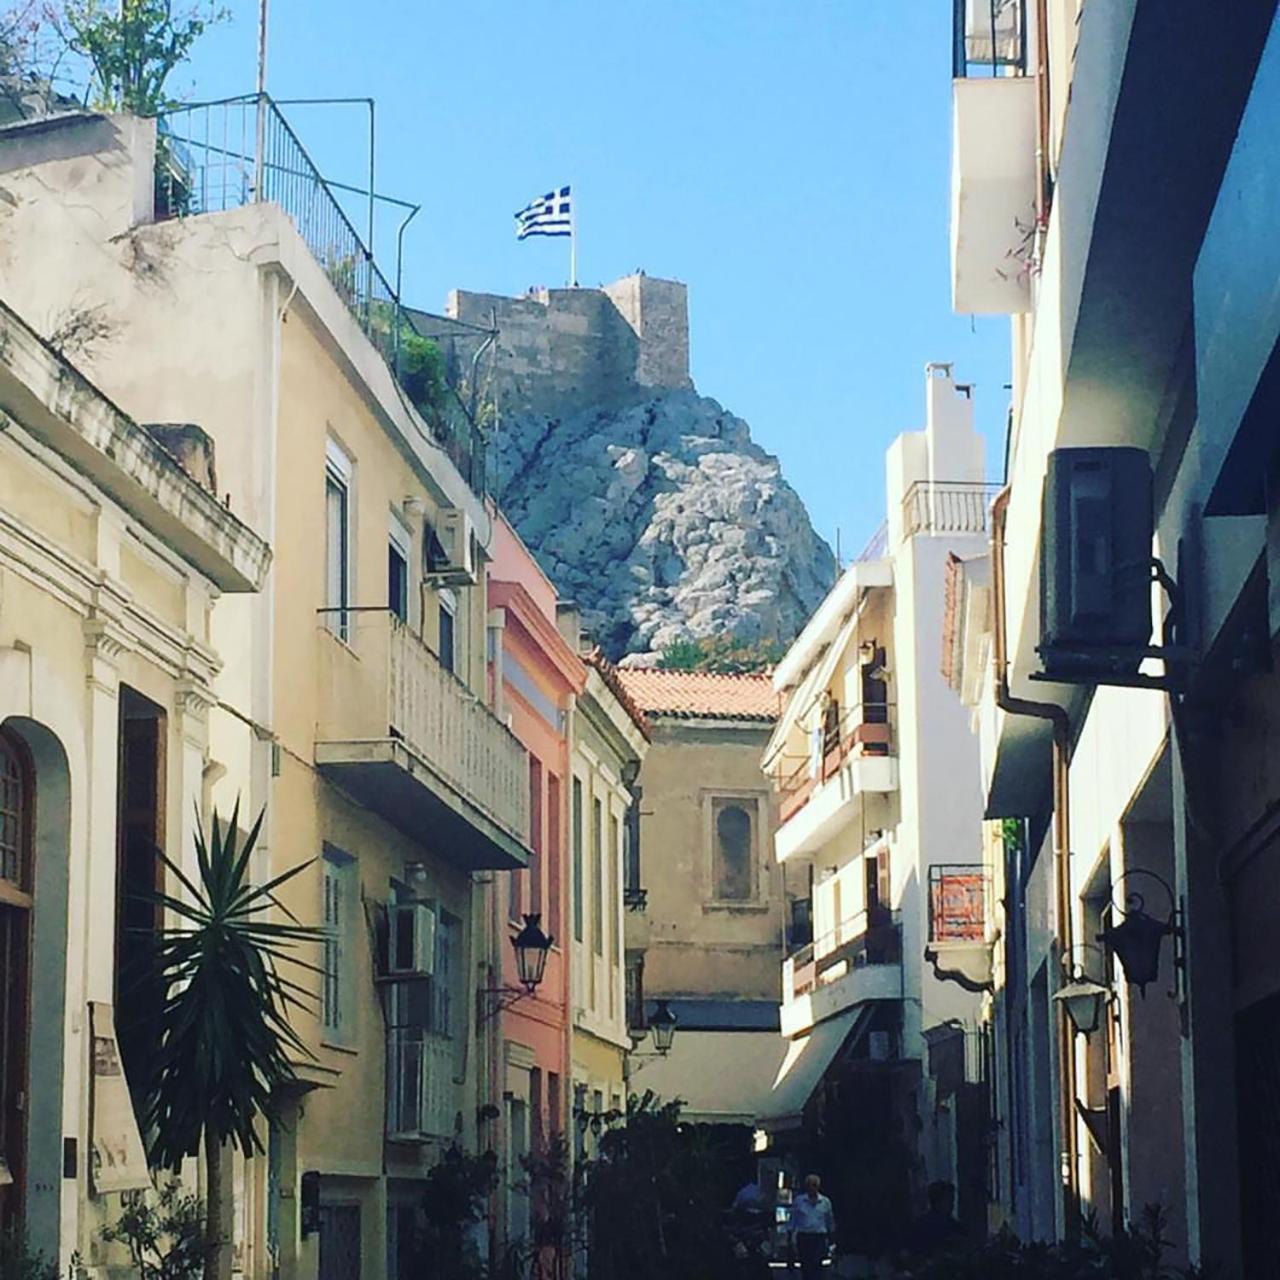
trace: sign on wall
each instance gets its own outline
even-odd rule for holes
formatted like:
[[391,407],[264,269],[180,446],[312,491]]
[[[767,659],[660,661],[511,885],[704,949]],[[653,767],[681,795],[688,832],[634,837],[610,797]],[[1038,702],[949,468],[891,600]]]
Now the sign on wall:
[[983,941],[985,937],[985,878],[982,870],[940,870],[932,867],[930,878],[930,910],[931,940],[935,942],[970,941]]
[[91,1176],[95,1193],[148,1189],[152,1185],[133,1105],[121,1062],[114,1027],[113,1008],[111,1004],[90,1002],[92,1047],[92,1141]]

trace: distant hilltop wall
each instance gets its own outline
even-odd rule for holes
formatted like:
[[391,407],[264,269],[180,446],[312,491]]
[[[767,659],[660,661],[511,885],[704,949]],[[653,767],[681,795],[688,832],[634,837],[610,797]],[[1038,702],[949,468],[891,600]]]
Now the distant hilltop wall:
[[501,410],[556,416],[592,405],[606,405],[632,398],[639,388],[690,389],[687,285],[636,273],[601,288],[537,289],[520,298],[456,290],[449,295],[447,315],[470,324],[487,327],[497,320],[496,396]]

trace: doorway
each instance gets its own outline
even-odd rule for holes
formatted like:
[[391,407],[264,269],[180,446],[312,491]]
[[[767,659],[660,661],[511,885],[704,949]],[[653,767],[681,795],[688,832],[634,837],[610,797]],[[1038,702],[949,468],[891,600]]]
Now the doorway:
[[319,1251],[318,1272],[319,1280],[359,1280],[361,1272],[361,1213],[359,1203],[321,1204],[318,1213],[318,1237]]
[[137,1099],[147,1067],[159,1043],[163,993],[154,975],[155,931],[160,921],[154,894],[164,886],[163,865],[158,854],[164,847],[164,765],[165,715],[163,709],[132,689],[121,686],[118,738],[119,764],[117,844],[116,979],[117,1034],[123,1067],[132,1094]]

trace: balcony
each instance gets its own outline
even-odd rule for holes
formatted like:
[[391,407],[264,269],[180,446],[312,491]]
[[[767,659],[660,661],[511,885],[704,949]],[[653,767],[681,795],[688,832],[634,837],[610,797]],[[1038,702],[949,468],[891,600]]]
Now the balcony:
[[393,1141],[416,1142],[452,1137],[458,1110],[455,1082],[455,1053],[453,1041],[443,1036],[410,1029],[392,1029],[387,1036],[387,1095],[386,1135]]
[[900,999],[902,994],[901,929],[894,914],[882,908],[875,908],[870,912],[858,912],[783,961],[782,1035],[791,1037],[847,1008],[871,1000]]
[[911,485],[903,499],[903,537],[909,538],[918,534],[984,534],[988,532],[989,507],[1001,486],[982,482],[960,481],[931,481],[921,480]]
[[987,935],[987,902],[989,878],[985,867],[979,864],[937,864],[929,867],[928,940],[924,955],[938,981],[951,981],[972,992],[989,991],[992,981],[992,947]]
[[528,862],[529,801],[527,756],[518,740],[461,681],[440,665],[434,654],[387,609],[350,609],[342,612],[343,639],[328,625],[321,625],[315,761],[320,772],[401,830],[464,870],[523,868]]
[[866,703],[852,707],[842,720],[837,732],[826,734],[819,766],[807,759],[782,782],[780,805],[780,825],[775,837],[775,852],[779,862],[816,851],[852,818],[858,798],[867,793],[884,794],[896,791],[898,784],[898,761],[893,753],[891,703]]
[[954,310],[963,314],[1014,314],[1031,308],[1031,281],[1039,250],[1036,217],[1036,137],[1037,81],[1026,75],[1024,0],[955,0],[954,111],[951,236]]

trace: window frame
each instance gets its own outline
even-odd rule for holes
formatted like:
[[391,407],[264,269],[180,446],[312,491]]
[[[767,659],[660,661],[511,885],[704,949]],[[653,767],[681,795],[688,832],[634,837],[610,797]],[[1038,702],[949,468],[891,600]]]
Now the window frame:
[[[458,675],[459,643],[458,621],[459,603],[456,593],[448,587],[442,587],[436,592],[437,608],[437,659],[444,668],[454,675]],[[448,620],[447,634],[449,638],[447,646],[445,642],[446,628],[444,623]]]
[[585,946],[585,853],[584,844],[585,822],[585,786],[582,777],[576,773],[572,775],[571,800],[571,827],[572,889],[573,895],[572,912],[573,942]]
[[[345,642],[350,642],[352,629],[351,612],[355,595],[355,471],[353,458],[331,437],[326,441],[324,509],[325,543],[323,595],[326,625],[333,634]],[[336,584],[331,522],[329,506],[331,488],[341,494],[341,525]],[[332,595],[336,585],[337,599]]]
[[[408,526],[394,506],[389,512],[388,537],[388,598],[387,603],[389,611],[405,624],[410,624],[413,607],[411,592],[412,574],[412,549],[413,541]],[[392,593],[392,576],[391,565],[392,557],[397,558],[403,566],[403,612],[397,608]]]
[[[321,854],[322,876],[322,924],[325,934],[322,946],[321,980],[322,984],[320,1018],[322,1043],[331,1047],[354,1051],[359,1031],[359,1003],[355,996],[355,956],[353,914],[359,903],[358,859],[342,850],[326,843]],[[330,921],[336,914],[336,924]],[[336,904],[336,912],[330,908]]]
[[[706,887],[704,910],[764,911],[768,909],[768,876],[762,851],[768,848],[772,835],[768,821],[767,794],[763,791],[729,788],[705,789],[701,794],[703,810]],[[752,819],[752,841],[749,853],[749,896],[742,898],[725,898],[720,896],[718,824],[718,805],[743,807]]]
[[591,808],[591,864],[590,868],[591,890],[591,910],[590,929],[592,954],[601,958],[605,957],[604,940],[605,831],[603,798],[593,794]]

